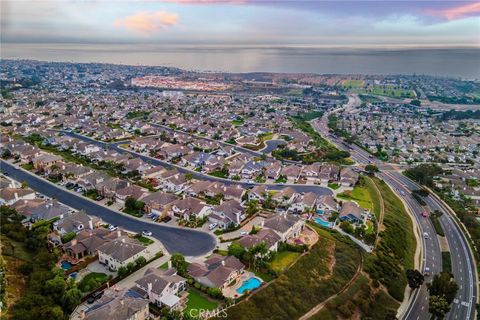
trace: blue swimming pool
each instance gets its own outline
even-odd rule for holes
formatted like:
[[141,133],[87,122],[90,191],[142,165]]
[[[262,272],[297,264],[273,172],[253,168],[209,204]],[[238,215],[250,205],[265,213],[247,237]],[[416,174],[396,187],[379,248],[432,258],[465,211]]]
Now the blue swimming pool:
[[64,260],[62,261],[61,262],[61,268],[65,270],[67,270],[71,269],[73,265],[69,262],[65,260]]
[[250,291],[259,287],[260,287],[261,283],[262,282],[258,279],[254,277],[251,278],[247,280],[242,283],[242,286],[237,289],[237,293],[242,294],[246,291],[248,290]]
[[332,228],[332,223],[326,221],[318,217],[314,218],[314,221],[318,224],[324,227],[328,228]]
[[316,210],[316,213],[320,215],[323,215],[324,213],[324,211],[320,209]]

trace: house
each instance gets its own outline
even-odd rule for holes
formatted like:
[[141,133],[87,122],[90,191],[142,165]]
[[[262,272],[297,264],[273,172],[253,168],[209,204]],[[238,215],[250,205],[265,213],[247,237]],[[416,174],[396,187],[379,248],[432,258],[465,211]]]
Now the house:
[[336,201],[333,196],[329,195],[320,196],[317,202],[317,210],[321,210],[323,214],[324,213],[329,213],[333,211],[338,211],[339,207],[338,203]]
[[232,283],[236,282],[244,272],[245,266],[242,262],[235,257],[231,256],[221,256],[217,254],[214,254],[202,264],[198,263],[191,263],[188,267],[188,271],[189,275],[202,285],[212,288],[218,288],[222,290],[228,287]]
[[294,189],[290,187],[285,187],[287,188],[284,188],[280,191],[276,193],[272,196],[272,200],[273,200],[279,204],[284,206],[293,203],[293,202],[297,196],[297,194]]
[[313,211],[316,209],[317,199],[318,198],[317,194],[316,194],[312,192],[308,192],[296,198],[294,202],[289,206],[288,211],[299,213],[309,211]]
[[140,187],[136,185],[131,185],[124,188],[115,191],[115,200],[122,205],[124,205],[125,201],[128,197],[132,197],[137,200],[147,195],[148,195],[148,190],[144,188]]
[[124,232],[118,230],[113,232],[108,230],[104,228],[98,228],[94,229],[84,229],[78,233],[76,237],[62,246],[63,251],[68,254],[71,258],[78,260],[86,256],[92,256],[97,254],[97,249],[104,244],[126,235]]
[[127,290],[118,291],[113,289],[105,290],[105,292],[102,297],[97,300],[93,305],[84,311],[80,311],[80,316],[74,320],[103,320],[107,319],[124,320],[146,320],[150,319],[149,304],[149,300],[134,296],[136,295],[129,294]]
[[177,200],[171,203],[171,208],[170,210],[173,215],[178,216],[186,220],[192,217],[200,219],[208,215],[211,211],[211,207],[202,202],[198,199],[190,197],[185,197],[187,198]]
[[301,170],[302,172],[302,168],[301,166],[293,165],[288,165],[290,166],[285,166],[281,171],[281,175],[286,177],[288,180],[293,182],[297,180],[300,176]]
[[64,217],[59,220],[54,222],[53,227],[60,235],[64,235],[68,233],[73,232],[77,233],[85,229],[93,230],[96,223],[98,219],[95,221],[83,211],[79,211],[74,213],[73,213]]
[[263,184],[260,184],[255,186],[249,191],[248,196],[248,200],[250,201],[255,200],[261,202],[263,202],[268,193],[268,191],[267,187]]
[[0,205],[10,205],[14,203],[19,200],[32,200],[36,198],[34,190],[27,188],[4,188],[0,189]]
[[126,237],[122,237],[104,244],[97,248],[100,263],[103,264],[111,270],[116,271],[121,267],[126,267],[128,263],[133,262],[137,259],[143,256],[147,260],[149,260],[152,254],[149,249],[136,240]]
[[344,202],[340,210],[340,214],[339,217],[340,221],[347,221],[351,223],[359,224],[363,223],[364,218],[365,210],[359,206],[355,202],[349,201],[348,202]]
[[145,213],[152,213],[157,215],[161,217],[166,216],[170,208],[170,206],[174,201],[179,200],[177,196],[168,193],[160,192],[156,192],[147,195],[139,199],[145,204],[144,209]]
[[304,178],[308,180],[306,181],[317,182],[319,179],[319,175],[321,168],[321,164],[319,163],[312,163],[314,164],[306,165],[304,168],[301,175]]
[[46,153],[38,156],[32,159],[33,167],[38,170],[43,170],[52,166],[58,163],[62,160],[62,157],[51,154],[46,154]]
[[181,310],[185,299],[179,295],[186,290],[186,279],[178,275],[176,269],[170,268],[165,270],[156,268],[150,268],[145,271],[145,273],[143,277],[135,281],[135,286],[131,289],[150,301],[150,302],[161,308],[166,307],[172,310]]
[[281,241],[281,237],[273,230],[268,228],[264,228],[260,230],[255,234],[243,236],[238,242],[238,243],[245,248],[250,248],[260,244],[265,243],[267,249],[271,252],[276,252],[278,248],[278,242]]
[[282,167],[281,163],[278,161],[274,161],[276,162],[272,162],[271,165],[267,166],[265,172],[265,176],[270,179],[274,179],[275,180],[279,178],[281,173]]
[[286,241],[292,238],[298,237],[304,228],[305,222],[296,216],[283,213],[285,214],[275,214],[268,218],[263,221],[262,227],[271,229],[277,233],[280,237],[282,241]]
[[226,229],[231,226],[236,226],[240,224],[246,217],[244,209],[238,201],[234,200],[228,200],[230,201],[225,201],[219,205],[216,206],[212,209],[212,213],[209,217],[209,221],[213,222],[218,224],[219,228]]
[[344,168],[341,172],[340,180],[339,183],[343,186],[347,187],[351,187],[355,185],[357,183],[359,176],[359,174],[351,169],[349,168]]
[[41,220],[50,220],[56,218],[62,218],[66,216],[70,213],[71,208],[64,205],[55,200],[51,200],[47,202],[34,208],[30,213],[30,220],[33,222]]

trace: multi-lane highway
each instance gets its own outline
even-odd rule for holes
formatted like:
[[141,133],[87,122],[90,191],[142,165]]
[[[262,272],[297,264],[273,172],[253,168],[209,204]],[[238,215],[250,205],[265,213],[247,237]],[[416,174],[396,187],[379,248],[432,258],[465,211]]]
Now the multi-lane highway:
[[[441,251],[436,233],[430,219],[422,217],[422,212],[427,209],[430,213],[439,209],[443,214],[440,219],[441,224],[445,232],[445,237],[448,243],[452,264],[452,273],[459,286],[459,290],[450,312],[446,315],[446,319],[475,319],[475,306],[477,298],[477,278],[475,262],[465,235],[447,207],[442,201],[431,195],[426,198],[426,205],[424,209],[411,195],[412,191],[421,187],[397,171],[394,171],[392,166],[374,158],[366,151],[355,145],[347,144],[338,137],[331,135],[328,131],[328,114],[312,123],[313,127],[320,133],[341,149],[350,152],[353,159],[360,164],[376,164],[380,170],[378,176],[386,182],[404,201],[413,215],[420,235],[422,251],[422,259],[420,265],[422,271],[430,270],[432,275],[442,270],[442,258]],[[428,291],[424,284],[422,287],[414,291],[408,307],[402,315],[403,319],[408,319],[420,320],[429,318],[428,305]],[[349,100],[348,108],[354,107],[356,102],[353,96]],[[431,281],[430,275],[425,282]]]
[[167,250],[171,253],[179,252],[187,256],[199,256],[207,253],[215,248],[216,242],[215,238],[208,233],[186,228],[177,228],[148,221],[138,219],[122,214],[89,200],[81,195],[78,195],[33,174],[17,168],[11,164],[1,160],[0,164],[2,171],[7,173],[9,176],[18,181],[24,181],[34,190],[59,201],[73,208],[86,211],[90,215],[99,217],[105,222],[116,225],[127,230],[140,233],[143,230],[148,230],[152,232],[152,236],[160,240]]

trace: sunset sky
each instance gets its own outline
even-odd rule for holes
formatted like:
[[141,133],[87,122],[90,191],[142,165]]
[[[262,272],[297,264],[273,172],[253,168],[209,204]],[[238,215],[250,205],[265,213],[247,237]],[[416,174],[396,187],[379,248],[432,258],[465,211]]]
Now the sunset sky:
[[464,1],[292,1],[230,0],[105,1],[99,0],[93,1],[9,1],[1,0],[2,43],[131,43],[204,45],[278,45],[327,46],[478,46],[480,42],[480,2]]

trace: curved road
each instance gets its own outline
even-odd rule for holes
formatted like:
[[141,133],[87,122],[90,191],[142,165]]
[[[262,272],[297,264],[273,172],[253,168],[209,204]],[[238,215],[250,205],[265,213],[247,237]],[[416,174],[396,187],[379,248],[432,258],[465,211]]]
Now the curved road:
[[[341,139],[328,133],[327,118],[327,113],[321,119],[312,122],[313,127],[321,134],[328,138],[340,148],[350,152],[354,160],[362,164],[375,163],[380,169],[379,176],[404,199],[413,214],[421,234],[428,233],[428,238],[422,237],[422,250],[423,258],[421,262],[421,271],[428,267],[434,275],[442,270],[442,259],[441,252],[434,227],[430,220],[420,216],[424,210],[411,196],[412,191],[421,187],[400,173],[391,170],[391,166],[377,159],[373,159],[369,153],[355,145],[348,145]],[[439,210],[444,213],[439,220],[445,232],[445,237],[449,246],[452,264],[452,273],[459,286],[459,290],[450,311],[446,316],[446,319],[459,320],[475,319],[475,306],[478,293],[476,267],[474,258],[465,235],[442,201],[430,195],[426,199],[426,206],[430,212]],[[408,308],[404,314],[402,319],[415,320],[429,319],[430,315],[428,311],[428,292],[425,285],[414,291],[412,299]],[[353,99],[349,99],[349,106],[355,105]],[[431,281],[428,277],[426,282]]]
[[216,244],[216,239],[208,233],[191,229],[177,228],[138,219],[122,214],[91,201],[81,195],[77,195],[47,181],[33,174],[17,168],[1,159],[1,170],[17,181],[26,181],[31,188],[49,197],[54,198],[67,205],[78,210],[84,210],[90,215],[96,216],[108,223],[116,225],[130,231],[139,233],[143,230],[148,230],[152,232],[152,236],[160,240],[167,250],[171,253],[179,252],[186,256],[198,256],[206,254],[215,248]]

